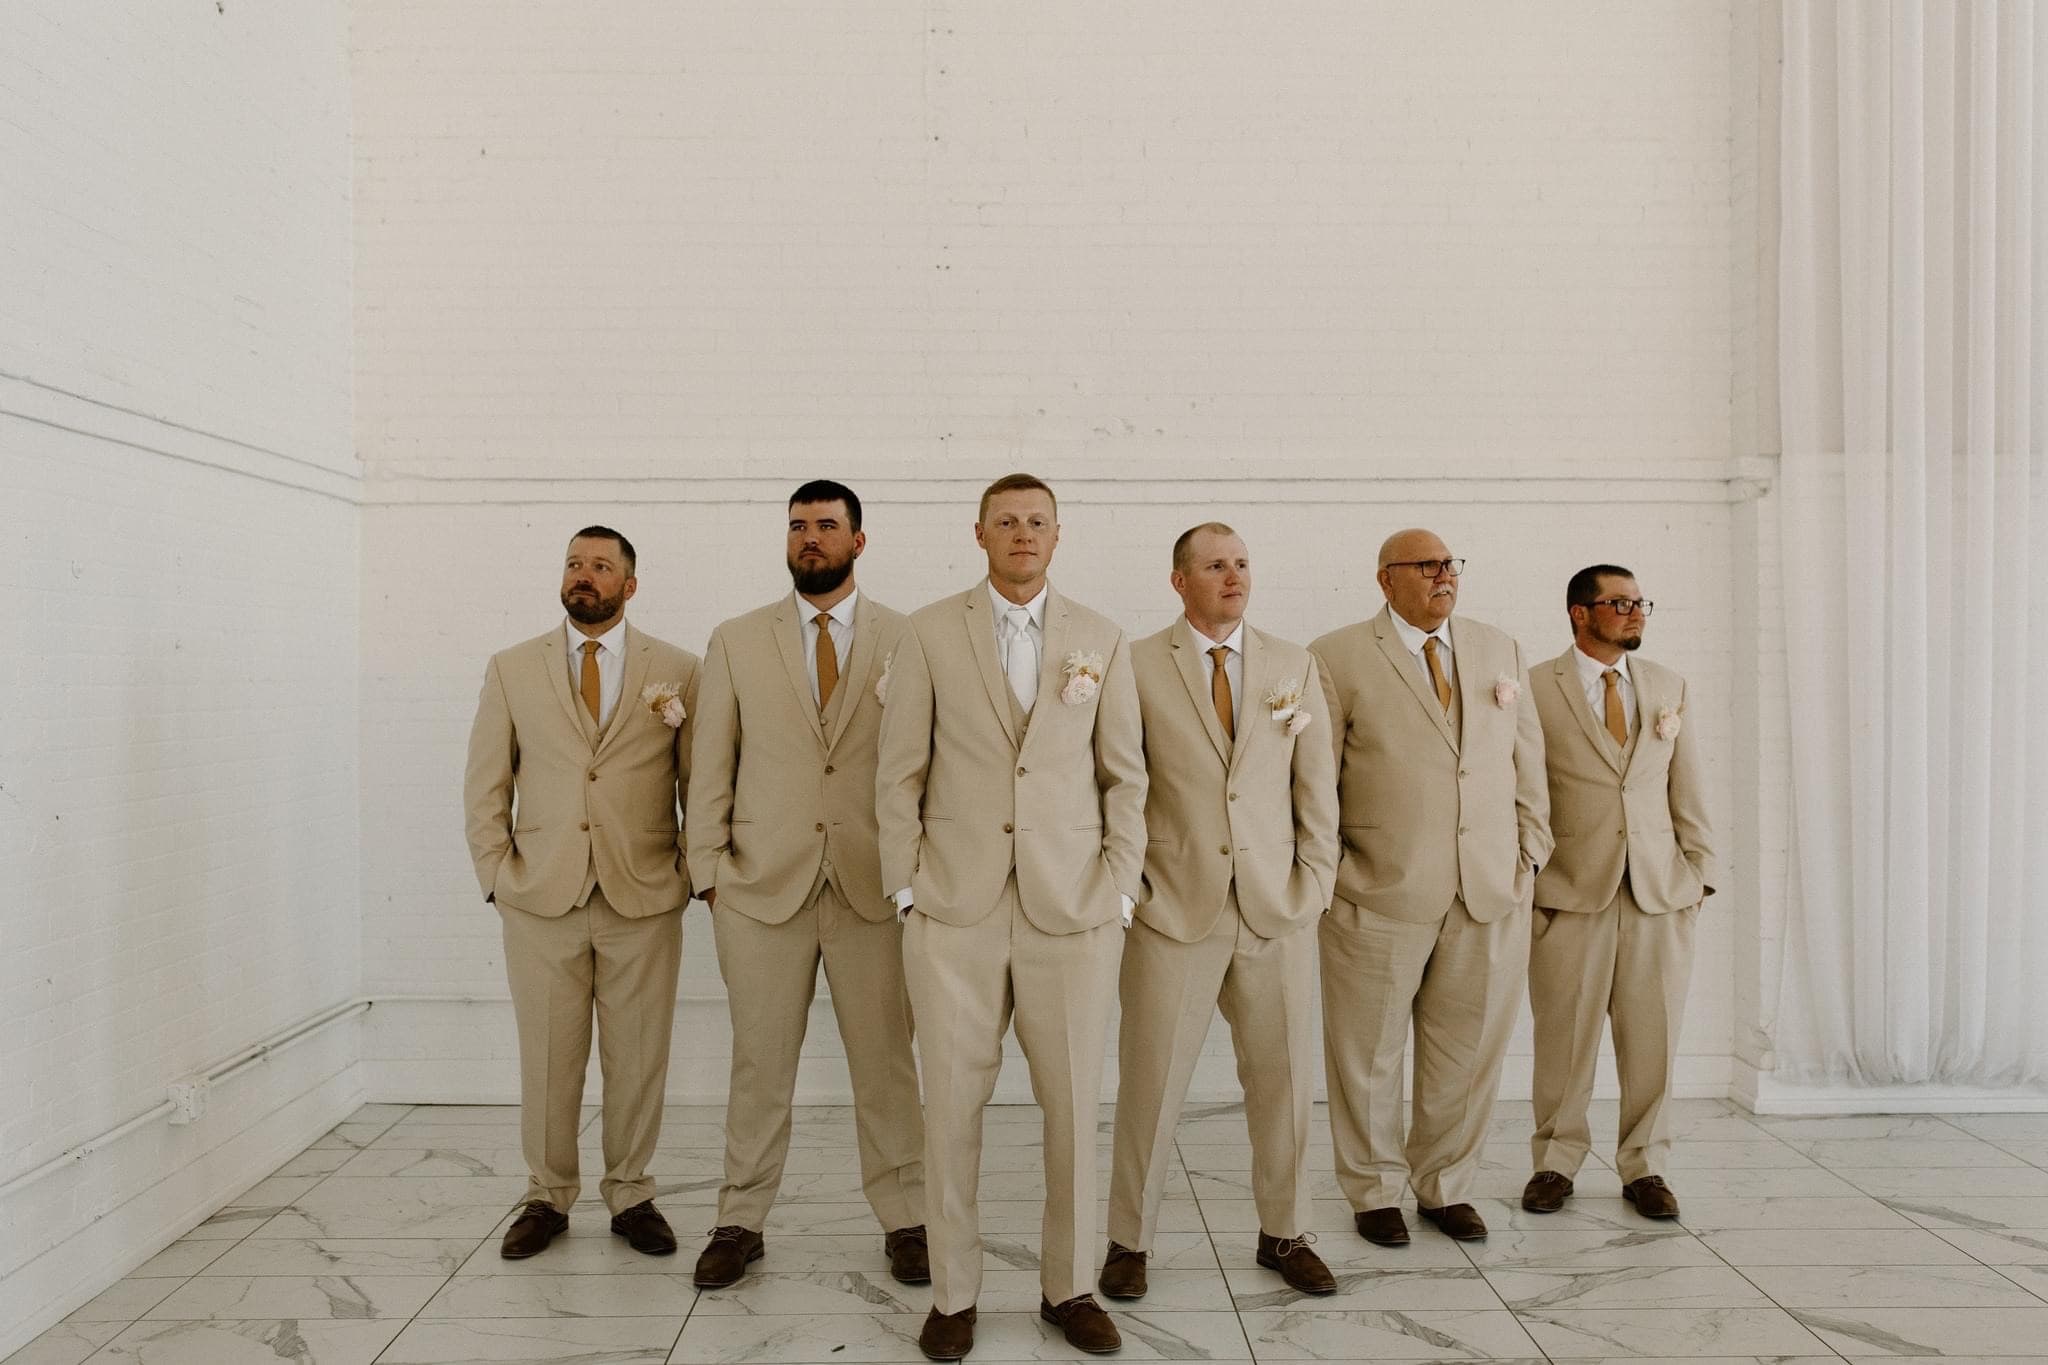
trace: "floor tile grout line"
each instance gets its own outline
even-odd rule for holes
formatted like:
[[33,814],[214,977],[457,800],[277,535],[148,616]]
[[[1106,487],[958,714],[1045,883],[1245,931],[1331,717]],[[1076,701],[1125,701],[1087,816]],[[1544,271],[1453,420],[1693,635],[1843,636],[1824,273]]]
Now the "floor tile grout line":
[[1202,1201],[1176,1136],[1173,1146],[1175,1159],[1179,1161],[1193,1201],[1202,1224],[1202,1231],[1218,1274],[1222,1278],[1232,1314],[1247,1348],[1247,1359],[1257,1363],[1258,1356],[1226,1270],[1222,1263],[1214,1232],[1209,1226],[1207,1214],[1202,1205]]

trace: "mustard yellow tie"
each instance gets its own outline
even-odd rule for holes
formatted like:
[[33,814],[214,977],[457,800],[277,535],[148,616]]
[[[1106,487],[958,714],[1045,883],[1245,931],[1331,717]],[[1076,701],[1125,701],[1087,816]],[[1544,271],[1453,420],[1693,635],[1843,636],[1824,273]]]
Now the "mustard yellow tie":
[[1443,670],[1439,656],[1439,642],[1436,637],[1431,636],[1425,639],[1423,650],[1436,695],[1441,707],[1448,715],[1452,700],[1452,690]]
[[580,674],[580,691],[581,697],[593,721],[599,721],[601,708],[601,683],[596,655],[600,647],[598,641],[586,640],[581,647],[583,655]]
[[818,632],[815,650],[815,662],[818,684],[819,708],[822,713],[828,706],[839,679],[839,671],[835,648],[829,632],[830,613],[820,612],[813,619]]
[[1628,728],[1618,687],[1620,674],[1614,669],[1606,669],[1602,675],[1604,690],[1603,710],[1605,727],[1618,745],[1625,747],[1628,741]]
[[1212,672],[1212,703],[1223,732],[1227,738],[1234,740],[1234,722],[1232,693],[1225,665],[1230,652],[1227,646],[1217,646],[1208,651],[1214,665]]

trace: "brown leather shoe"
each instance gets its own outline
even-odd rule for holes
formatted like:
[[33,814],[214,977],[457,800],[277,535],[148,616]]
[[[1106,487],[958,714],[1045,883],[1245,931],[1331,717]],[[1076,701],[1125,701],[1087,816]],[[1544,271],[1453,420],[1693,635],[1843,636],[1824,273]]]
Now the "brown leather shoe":
[[1144,1296],[1148,1289],[1146,1270],[1147,1253],[1130,1249],[1112,1240],[1108,1244],[1108,1249],[1098,1281],[1098,1288],[1107,1297],[1119,1300],[1134,1300]]
[[1409,1245],[1410,1234],[1401,1211],[1398,1206],[1355,1212],[1355,1224],[1359,1235],[1369,1242],[1382,1246],[1395,1247]]
[[1624,1198],[1634,1205],[1639,1213],[1647,1217],[1659,1219],[1676,1219],[1679,1215],[1679,1205],[1674,1193],[1660,1176],[1649,1175],[1627,1183],[1623,1189]]
[[695,1266],[692,1283],[701,1288],[720,1288],[736,1283],[744,1274],[747,1264],[764,1256],[765,1244],[761,1233],[735,1225],[715,1227]]
[[906,1284],[924,1284],[930,1282],[929,1254],[925,1227],[921,1223],[885,1233],[885,1249],[890,1259],[890,1273],[896,1281]]
[[1105,1354],[1120,1351],[1121,1343],[1120,1335],[1109,1315],[1095,1301],[1091,1295],[1083,1294],[1055,1306],[1042,1298],[1039,1312],[1042,1319],[1060,1328],[1069,1344],[1090,1354]]
[[505,1259],[523,1259],[534,1255],[545,1249],[553,1239],[568,1227],[569,1218],[544,1200],[529,1201],[507,1230],[501,1245],[501,1257]]
[[1320,1257],[1309,1248],[1315,1235],[1305,1232],[1297,1237],[1275,1238],[1261,1232],[1258,1237],[1256,1261],[1259,1266],[1277,1271],[1289,1287],[1299,1292],[1314,1295],[1334,1294],[1337,1287],[1334,1277]]
[[957,1313],[941,1314],[935,1307],[930,1311],[918,1337],[918,1346],[927,1357],[934,1360],[959,1360],[972,1350],[977,1311],[973,1305]]
[[625,1237],[634,1250],[647,1255],[661,1256],[673,1254],[677,1249],[677,1241],[670,1226],[650,1199],[613,1215],[610,1225],[612,1233]]
[[1470,1203],[1458,1203],[1436,1208],[1418,1205],[1418,1214],[1455,1240],[1484,1240],[1487,1236],[1487,1227],[1475,1208]]
[[1561,1210],[1566,1199],[1574,1193],[1574,1183],[1572,1179],[1556,1171],[1544,1170],[1534,1174],[1526,1184],[1521,1201],[1523,1209],[1538,1213],[1549,1213]]

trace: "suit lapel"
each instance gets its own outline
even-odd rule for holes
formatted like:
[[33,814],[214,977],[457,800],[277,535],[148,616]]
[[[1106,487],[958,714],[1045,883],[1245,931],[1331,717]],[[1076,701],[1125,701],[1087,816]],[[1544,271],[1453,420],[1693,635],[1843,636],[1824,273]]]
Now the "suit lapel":
[[1231,762],[1231,748],[1215,715],[1212,699],[1205,682],[1201,656],[1204,651],[1204,644],[1183,616],[1176,624],[1170,641],[1176,665],[1198,719],[1221,760],[1228,766]]
[[625,673],[620,697],[602,737],[596,742],[596,752],[600,754],[626,729],[631,711],[641,705],[640,699],[651,664],[651,648],[629,624],[626,628]]
[[1243,631],[1242,692],[1236,699],[1235,737],[1229,761],[1233,771],[1242,760],[1252,732],[1264,718],[1254,710],[1254,698],[1263,699],[1266,688],[1264,647],[1256,632],[1247,625]]
[[595,742],[587,713],[576,694],[571,690],[568,679],[568,656],[564,628],[558,627],[554,632],[542,638],[542,652],[551,687],[572,726],[590,742]]
[[798,711],[805,717],[815,737],[822,746],[825,742],[825,735],[819,710],[812,698],[808,673],[802,654],[802,632],[794,605],[794,598],[785,598],[773,617],[773,633],[778,654],[782,662],[786,678],[795,698]]
[[1019,743],[1019,733],[1013,714],[1014,699],[997,657],[994,615],[985,582],[969,590],[962,598],[962,622],[991,704],[1013,746]]
[[826,745],[828,754],[839,741],[859,703],[858,693],[869,685],[867,677],[876,653],[876,627],[867,597],[863,594],[856,599],[854,615],[854,641],[850,657],[843,663],[840,678],[831,706],[831,714],[826,719]]
[[[1458,742],[1450,727],[1449,718],[1424,679],[1416,658],[1407,651],[1392,622],[1391,611],[1385,608],[1374,623],[1375,635],[1382,654],[1454,753],[1458,750]],[[1461,680],[1466,672],[1466,660],[1454,658],[1454,666]]]
[[1617,770],[1626,778],[1635,757],[1645,749],[1644,737],[1651,727],[1659,704],[1652,684],[1646,675],[1646,670],[1632,663],[1630,674],[1635,703],[1635,719],[1631,732],[1631,744],[1616,758]]
[[1585,697],[1579,686],[1577,665],[1569,652],[1553,662],[1552,673],[1568,709],[1577,721],[1589,744],[1618,775],[1624,773],[1621,757],[1610,736],[1602,726],[1595,723]]
[[[1069,608],[1063,596],[1048,587],[1043,622],[1043,656],[1040,660],[1038,689],[1032,706],[1032,715],[1037,716],[1039,706],[1062,706],[1059,695],[1066,682],[1065,667],[1070,629]],[[1027,744],[1033,728],[1027,722],[1024,740]]]

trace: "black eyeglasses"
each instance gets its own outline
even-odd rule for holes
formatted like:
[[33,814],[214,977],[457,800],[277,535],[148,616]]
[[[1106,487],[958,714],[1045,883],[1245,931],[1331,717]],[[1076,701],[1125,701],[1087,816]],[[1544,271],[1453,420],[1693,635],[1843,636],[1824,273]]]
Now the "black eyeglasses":
[[1616,598],[1594,599],[1585,605],[1590,606],[1606,606],[1617,615],[1625,617],[1639,613],[1646,618],[1651,617],[1655,605],[1653,601],[1640,599]]
[[1461,575],[1467,561],[1463,557],[1449,559],[1433,559],[1414,561],[1397,561],[1388,563],[1385,568],[1402,567],[1413,567],[1419,570],[1424,577],[1433,578],[1445,573],[1454,578]]

